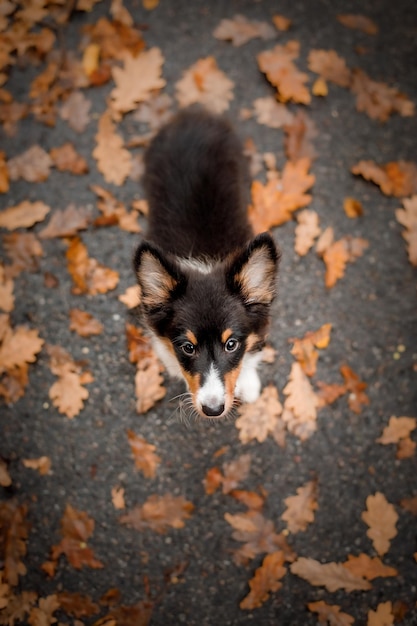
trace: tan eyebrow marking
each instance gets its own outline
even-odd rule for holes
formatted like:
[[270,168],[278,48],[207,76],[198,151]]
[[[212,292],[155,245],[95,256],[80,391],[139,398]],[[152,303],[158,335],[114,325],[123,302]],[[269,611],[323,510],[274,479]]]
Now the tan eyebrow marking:
[[225,344],[229,338],[233,335],[233,333],[232,329],[228,328],[229,329],[224,330],[221,336],[222,343]]
[[185,335],[190,342],[195,346],[198,344],[197,339],[195,335],[191,330],[187,330],[187,331],[185,334]]

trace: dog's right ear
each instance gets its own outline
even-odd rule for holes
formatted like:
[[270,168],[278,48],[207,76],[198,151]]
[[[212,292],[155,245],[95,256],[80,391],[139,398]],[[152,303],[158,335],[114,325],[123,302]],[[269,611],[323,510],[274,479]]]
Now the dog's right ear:
[[175,264],[166,258],[158,248],[147,242],[143,242],[137,249],[134,259],[134,268],[140,288],[142,301],[145,309],[149,310],[166,305],[174,292],[179,289],[185,279]]

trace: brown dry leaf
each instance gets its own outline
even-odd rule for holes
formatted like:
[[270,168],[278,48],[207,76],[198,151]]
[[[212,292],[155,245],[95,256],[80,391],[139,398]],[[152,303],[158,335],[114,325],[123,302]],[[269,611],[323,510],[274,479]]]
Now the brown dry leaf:
[[399,197],[410,196],[417,193],[417,165],[413,162],[402,161],[394,162],[389,162],[384,165],[379,165],[370,160],[362,160],[351,168],[353,174],[362,176],[363,178],[372,182],[379,186],[381,190],[385,195]]
[[77,208],[74,203],[70,203],[65,210],[56,210],[53,214],[47,226],[39,232],[39,236],[44,239],[58,237],[71,237],[76,235],[78,231],[87,229],[89,224],[90,213],[87,208],[81,207]]
[[400,440],[397,446],[396,458],[400,460],[414,456],[415,451],[417,447],[417,443],[410,438],[411,437],[407,437]]
[[164,62],[164,58],[159,48],[155,47],[146,50],[135,56],[127,52],[122,55],[124,67],[113,66],[112,71],[112,76],[117,86],[110,92],[111,105],[112,109],[117,112],[123,114],[135,109],[138,103],[147,100],[151,97],[152,93],[163,88],[167,82],[161,76],[162,67]]
[[366,113],[371,119],[375,119],[385,123],[391,114],[396,113],[404,117],[409,117],[414,115],[415,111],[415,105],[406,95],[400,92],[395,87],[390,87],[384,83],[372,80],[365,72],[359,69],[352,70],[352,79],[350,87],[351,91],[356,95],[356,107],[358,111]]
[[186,520],[190,518],[194,505],[182,496],[176,496],[169,493],[161,496],[155,494],[150,496],[142,506],[137,506],[129,513],[120,518],[120,522],[139,531],[150,529],[160,534],[165,534],[169,528],[179,529],[184,527]]
[[72,143],[68,142],[59,147],[51,149],[49,153],[55,167],[60,171],[68,171],[76,175],[86,174],[89,170],[88,163],[75,149]]
[[142,329],[130,323],[126,323],[126,333],[127,345],[129,353],[129,359],[131,363],[137,363],[142,366],[154,360],[155,356],[152,346],[152,343],[150,337],[146,335]]
[[95,295],[101,293],[105,293],[110,290],[115,289],[119,280],[119,276],[117,272],[101,264],[95,259],[88,256],[88,250],[78,237],[74,237],[70,242],[66,255],[68,263],[68,270],[73,279],[74,285],[71,292],[77,295],[84,294]]
[[315,124],[304,111],[300,110],[293,116],[292,121],[284,126],[285,136],[284,143],[286,156],[290,161],[295,162],[303,158],[308,158],[311,160],[315,158],[317,154],[312,141],[319,133]]
[[33,607],[30,612],[28,622],[29,626],[50,626],[56,623],[57,619],[52,614],[61,607],[56,594],[53,595],[50,595],[44,598],[39,598],[38,603],[38,607]]
[[342,385],[337,383],[331,384],[327,384],[321,381],[317,381],[317,387],[320,389],[316,392],[319,399],[319,408],[329,405],[336,401],[339,397],[343,396],[347,391],[346,385]]
[[40,201],[32,202],[26,200],[13,207],[7,208],[0,213],[0,226],[9,230],[13,230],[19,228],[27,228],[32,226],[37,222],[43,221],[50,210],[50,207]]
[[279,580],[286,574],[286,569],[283,565],[285,560],[284,553],[279,550],[269,554],[264,558],[261,566],[256,570],[253,578],[249,581],[250,591],[248,595],[241,601],[239,605],[241,609],[251,610],[259,607],[269,598],[269,594],[276,591],[281,588],[282,584]]
[[53,403],[58,409],[59,412],[64,414],[70,419],[76,416],[82,409],[84,405],[84,401],[89,397],[89,392],[83,385],[93,382],[94,378],[89,372],[82,372],[80,368],[67,351],[59,346],[52,346],[48,345],[47,350],[50,357],[50,368],[53,374],[58,375],[58,381],[53,384],[49,391],[49,396]]
[[37,145],[34,145],[19,156],[9,159],[7,163],[10,179],[14,181],[22,178],[28,182],[43,182],[48,178],[52,164],[52,159],[44,149]]
[[140,302],[140,290],[138,285],[134,285],[127,288],[125,292],[119,296],[118,295],[118,300],[122,302],[129,309],[139,306]]
[[260,442],[265,441],[269,434],[273,433],[282,411],[282,406],[279,401],[277,388],[273,385],[269,385],[263,389],[259,399],[250,404],[246,404],[239,408],[239,416],[235,423],[239,431],[239,438],[241,442],[245,444],[254,439]]
[[343,238],[332,243],[324,252],[322,257],[326,267],[325,284],[327,288],[332,288],[340,278],[344,276],[347,263],[350,259],[349,251],[346,240]]
[[368,617],[367,626],[392,626],[396,620],[393,611],[392,601],[387,601],[378,605],[376,611],[370,610],[368,612]]
[[61,521],[61,531],[62,539],[59,544],[52,546],[51,557],[53,562],[56,564],[61,554],[65,554],[70,564],[76,569],[80,569],[85,566],[97,569],[102,568],[103,564],[95,558],[93,551],[87,544],[87,539],[94,533],[95,521],[86,513],[74,508],[68,503]]
[[218,467],[212,467],[207,471],[203,482],[205,489],[206,495],[211,495],[216,492],[218,488],[222,485],[223,481],[223,475],[221,471]]
[[70,322],[70,330],[74,331],[82,337],[87,337],[93,335],[97,335],[102,333],[104,328],[102,323],[97,320],[93,315],[77,308],[74,308],[69,310]]
[[144,124],[148,124],[150,129],[153,131],[157,130],[171,119],[173,114],[171,109],[173,104],[173,98],[165,93],[156,93],[151,96],[151,98],[146,101],[139,104],[131,117],[136,121]]
[[386,577],[397,576],[398,572],[396,569],[386,565],[377,557],[372,558],[363,553],[356,557],[351,555],[348,556],[348,561],[342,564],[354,575],[369,580],[379,577]]
[[6,193],[9,189],[9,174],[6,162],[6,155],[4,151],[0,151],[0,193]]
[[368,17],[361,14],[337,14],[337,19],[340,23],[349,28],[356,29],[360,30],[366,34],[372,35],[376,35],[379,29],[375,22]]
[[23,365],[17,366],[10,369],[2,376],[0,384],[0,395],[4,398],[6,403],[11,404],[15,403],[18,399],[24,395],[26,387],[29,381],[28,376],[28,364],[24,363]]
[[19,577],[25,575],[27,571],[26,567],[21,559],[25,556],[27,551],[26,542],[28,537],[30,526],[26,519],[27,513],[27,505],[18,505],[16,501],[11,500],[0,503],[0,526],[2,529],[2,559],[4,567],[3,573],[5,583],[13,587],[17,586],[19,582]]
[[388,424],[384,429],[382,435],[376,441],[382,444],[388,444],[397,443],[402,439],[408,438],[410,434],[417,426],[417,419],[410,417],[399,417],[391,416]]
[[395,213],[397,221],[407,229],[402,234],[407,244],[407,249],[409,261],[413,266],[417,266],[417,194],[407,199],[402,200],[404,209],[397,209]]
[[98,127],[98,131],[95,137],[97,144],[92,153],[97,162],[97,168],[101,172],[108,183],[112,183],[119,186],[123,184],[125,180],[131,172],[132,164],[132,157],[129,151],[124,148],[123,140],[116,132],[111,116],[111,112],[107,110],[102,115],[99,120]]
[[227,494],[237,487],[239,483],[247,477],[249,473],[252,459],[250,454],[243,454],[235,460],[223,464],[223,471],[222,490],[224,494]]
[[259,124],[265,125],[271,128],[280,128],[290,124],[293,120],[294,116],[284,104],[277,102],[275,98],[270,96],[256,99],[253,103],[255,115]]
[[308,482],[303,486],[297,489],[297,495],[288,497],[283,501],[287,507],[281,517],[287,524],[288,531],[291,533],[296,533],[307,529],[308,524],[313,523],[315,514],[314,511],[318,509],[317,498],[317,481],[313,480]]
[[[0,458],[0,485],[3,487],[8,487],[12,484],[12,480],[8,471],[6,463]],[[1,583],[0,585],[0,599],[1,597]],[[0,572],[0,584],[1,582],[1,570]],[[0,602],[0,609],[2,608],[1,605],[1,599]]]
[[100,54],[100,46],[95,43],[89,43],[86,47],[83,52],[82,62],[82,66],[85,74],[89,77],[98,70],[99,66]]
[[61,118],[67,121],[69,126],[77,133],[83,133],[85,130],[90,120],[89,112],[92,105],[91,101],[87,99],[83,92],[79,91],[73,91],[62,105],[60,109],[60,114]]
[[22,459],[23,465],[27,468],[32,469],[38,471],[40,475],[47,475],[50,473],[51,465],[51,459],[46,456],[40,456],[42,457],[31,459]]
[[263,507],[265,502],[266,494],[261,495],[257,493],[252,491],[234,489],[227,494],[229,495],[238,501],[246,506],[251,510],[260,511]]
[[360,201],[356,200],[351,197],[346,197],[344,200],[343,207],[346,215],[350,218],[356,218],[363,215],[363,207]]
[[348,403],[351,410],[358,414],[362,411],[362,405],[369,405],[369,399],[365,392],[367,384],[360,380],[357,374],[347,365],[343,365],[340,369],[342,375],[344,379],[346,388],[349,393],[348,399]]
[[[282,418],[287,422],[288,429],[302,439],[309,437],[316,429],[317,409],[319,405],[318,398],[313,389],[307,377],[304,373],[300,364],[296,362],[292,364],[289,381],[283,391],[287,397]],[[286,415],[285,408],[290,410],[293,415],[293,419]]]
[[417,496],[414,497],[401,499],[400,504],[402,508],[403,508],[415,516],[417,516]]
[[14,287],[14,282],[11,278],[7,278],[6,275],[4,266],[0,263],[0,310],[10,313],[14,308],[14,297],[13,293]]
[[368,526],[367,536],[372,540],[374,548],[380,556],[384,555],[389,549],[391,539],[397,535],[396,524],[398,520],[398,516],[393,505],[388,502],[382,493],[378,492],[376,494],[368,496],[366,502],[367,509],[361,516],[363,520]]
[[319,216],[314,210],[305,209],[299,212],[296,217],[298,223],[295,229],[295,250],[299,256],[305,256],[313,245],[315,240],[320,235]]
[[118,510],[122,510],[125,509],[125,502],[124,495],[125,491],[123,487],[115,487],[111,489],[111,493],[112,501],[114,508]]
[[102,17],[96,22],[84,28],[85,32],[89,37],[89,42],[97,43],[99,45],[101,58],[105,60],[112,59],[123,59],[127,51],[135,58],[144,48],[145,43],[139,30],[131,27],[116,20],[110,22],[106,17]]
[[284,45],[277,45],[271,50],[262,52],[257,55],[258,64],[261,71],[265,73],[270,83],[277,88],[277,98],[282,102],[292,101],[304,104],[309,104],[311,100],[311,96],[305,84],[308,80],[308,75],[299,71],[293,62],[299,55],[300,43],[292,39]]
[[164,380],[161,374],[163,367],[156,357],[146,361],[142,364],[138,364],[135,379],[136,405],[136,410],[139,415],[147,412],[151,408],[166,395],[166,390],[163,385]]
[[284,16],[279,14],[276,14],[272,16],[272,20],[277,30],[286,32],[291,27],[292,23],[292,21]]
[[184,72],[181,79],[176,84],[176,97],[180,106],[183,107],[196,103],[200,103],[215,113],[221,113],[229,108],[229,101],[233,99],[233,91],[234,83],[226,75],[223,71],[218,68],[216,60],[212,55],[206,58],[200,59]]
[[8,324],[5,328],[0,349],[0,373],[10,370],[16,367],[21,367],[27,363],[32,363],[36,361],[36,356],[40,351],[45,341],[40,338],[37,329],[30,329],[24,326],[18,326],[13,329]]
[[367,590],[371,589],[371,584],[366,580],[351,573],[340,563],[331,562],[323,564],[318,561],[311,558],[299,557],[290,567],[292,573],[308,581],[311,585],[318,586],[324,586],[329,592],[333,592],[342,589],[348,592],[356,590]]
[[318,624],[322,626],[350,626],[355,622],[355,618],[346,613],[341,612],[341,607],[337,605],[330,605],[322,601],[317,601],[306,604],[309,610],[318,614]]
[[293,561],[296,555],[288,545],[284,536],[282,533],[278,534],[275,531],[273,522],[265,518],[259,511],[253,510],[249,510],[244,513],[233,514],[225,513],[224,518],[234,529],[232,536],[235,540],[244,543],[234,554],[234,561],[239,565],[245,564],[259,554],[276,552],[278,550],[283,550],[286,561]]
[[294,343],[291,352],[300,364],[304,372],[309,376],[313,376],[316,372],[316,365],[319,353],[313,348],[324,349],[328,347],[330,340],[330,334],[333,324],[327,323],[315,331],[310,331],[306,333],[302,339],[291,339],[290,341]]
[[244,15],[236,14],[232,19],[222,19],[213,32],[213,36],[220,40],[231,41],[233,45],[237,47],[242,45],[254,38],[271,39],[275,37],[275,31],[268,23],[252,20],[248,20]]
[[[10,589],[9,585],[3,583],[3,572],[4,571],[0,570],[0,611],[1,611],[7,607],[9,603],[10,597]],[[9,485],[5,485],[3,486],[7,486]]]
[[323,78],[319,76],[314,82],[312,88],[312,92],[314,96],[321,97],[326,97],[328,94],[328,87],[327,82]]
[[345,61],[335,50],[313,50],[310,51],[308,58],[308,66],[310,70],[318,74],[324,79],[334,83],[342,87],[348,87],[351,80],[351,71],[347,66]]
[[91,189],[97,194],[97,206],[103,215],[95,220],[94,223],[95,227],[118,225],[120,228],[129,232],[140,232],[140,227],[137,221],[138,216],[136,209],[129,213],[126,209],[125,205],[120,201],[109,191],[97,185],[91,185]]
[[127,433],[131,450],[133,454],[136,468],[142,471],[143,475],[147,478],[154,478],[158,467],[162,459],[155,452],[156,446],[147,442],[144,438],[136,434],[132,430],[128,430]]
[[295,162],[287,162],[283,170],[280,178],[271,178],[265,186],[259,181],[252,182],[252,202],[248,210],[248,216],[255,233],[261,233],[274,226],[278,226],[290,220],[293,212],[300,208],[307,206],[311,201],[311,196],[305,193],[315,183],[315,176],[308,173],[311,163],[310,159],[303,158]]
[[43,256],[43,249],[37,237],[32,233],[16,232],[3,236],[4,248],[8,256],[12,261],[12,265],[5,268],[7,278],[14,278],[23,271],[27,271],[34,272],[39,270],[39,264],[38,257]]
[[[63,591],[57,594],[58,599],[61,609],[66,613],[77,618],[88,617],[97,613],[100,611],[99,605],[93,602],[90,597],[77,592],[73,593]],[[81,626],[81,623],[74,622],[74,626]]]

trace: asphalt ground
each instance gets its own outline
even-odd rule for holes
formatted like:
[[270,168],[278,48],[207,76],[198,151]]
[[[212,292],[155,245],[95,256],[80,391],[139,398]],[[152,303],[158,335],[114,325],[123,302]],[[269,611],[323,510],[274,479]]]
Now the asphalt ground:
[[[321,225],[334,227],[336,234],[367,238],[369,247],[331,290],[324,286],[324,264],[314,251],[301,258],[294,251],[295,220],[272,231],[282,251],[278,298],[274,304],[270,343],[279,353],[274,364],[261,367],[262,382],[275,384],[282,395],[293,361],[290,338],[332,323],[330,346],[321,352],[315,381],[341,382],[339,367],[346,362],[367,385],[368,404],[357,414],[350,410],[345,396],[319,412],[317,431],[305,443],[288,433],[284,449],[271,438],[242,445],[234,421],[185,423],[177,418],[175,397],[183,390],[180,383],[166,379],[167,396],[145,415],[137,415],[134,383],[135,369],[127,357],[125,322],[140,323],[136,312],[129,312],[117,298],[135,281],[130,260],[140,237],[115,227],[84,230],[81,236],[91,256],[120,273],[118,288],[100,296],[74,295],[65,257],[66,244],[57,238],[43,242],[44,252],[38,272],[23,272],[15,282],[15,307],[11,314],[13,324],[36,328],[46,343],[63,345],[76,360],[85,360],[94,377],[84,409],[70,420],[54,408],[47,393],[56,379],[50,370],[48,354],[43,349],[30,367],[27,391],[14,405],[0,405],[0,456],[6,463],[13,484],[0,490],[1,501],[27,504],[30,527],[24,563],[27,569],[14,592],[33,591],[43,597],[62,591],[83,593],[96,602],[112,587],[120,590],[120,604],[128,607],[143,601],[152,603],[150,625],[314,625],[318,618],[305,605],[322,600],[353,616],[356,624],[366,624],[368,611],[389,600],[396,604],[396,624],[417,625],[417,533],[416,518],[399,505],[402,499],[417,496],[417,456],[396,460],[395,446],[375,443],[392,415],[417,417],[416,271],[408,261],[400,224],[394,218],[401,199],[384,196],[376,186],[350,174],[350,168],[362,158],[382,162],[416,159],[417,117],[392,116],[383,124],[356,110],[353,94],[330,83],[327,98],[314,97],[306,110],[318,129],[311,208],[318,212]],[[228,112],[243,139],[251,136],[260,152],[274,152],[279,169],[285,164],[283,133],[238,116],[242,108],[251,108],[254,99],[274,93],[257,66],[255,54],[293,38],[302,44],[298,67],[307,72],[307,53],[314,48],[333,49],[344,57],[349,67],[361,67],[373,78],[396,87],[417,104],[417,5],[413,1],[381,2],[302,1],[214,2],[163,0],[153,11],[146,11],[139,2],[125,4],[142,30],[147,47],[158,46],[164,54],[165,93],[175,96],[175,85],[184,70],[200,58],[211,55],[236,86]],[[318,508],[306,531],[286,536],[296,555],[326,562],[344,562],[349,554],[376,556],[361,516],[368,496],[381,491],[398,513],[397,533],[383,562],[399,570],[396,577],[374,579],[371,591],[327,591],[287,571],[280,588],[256,610],[242,610],[238,605],[249,592],[248,583],[266,554],[259,554],[245,566],[235,565],[232,553],[239,547],[224,516],[244,511],[246,507],[220,491],[208,496],[202,484],[208,470],[250,452],[251,469],[239,488],[267,493],[263,513],[280,533],[284,528],[284,500],[312,478],[318,481]],[[106,186],[124,203],[143,197],[140,183],[129,180],[121,186],[107,185],[92,159],[98,117],[104,110],[112,83],[84,91],[92,103],[92,118],[84,133],[77,135],[59,116],[55,127],[47,127],[30,116],[20,121],[14,138],[1,132],[1,148],[10,159],[37,143],[47,150],[70,140],[91,165],[88,175],[75,176],[55,170],[44,183],[13,182],[8,193],[0,196],[2,210],[24,200],[42,200],[56,211],[73,202],[78,206],[89,205],[98,216],[91,184]],[[124,487],[127,512],[153,494],[182,495],[195,506],[184,527],[160,535],[150,530],[138,532],[121,524],[111,500],[111,488]],[[74,569],[63,556],[52,579],[40,568],[60,539],[60,522],[68,502],[94,519],[96,528],[87,543],[105,567]],[[220,20],[238,14],[268,23],[276,12],[292,19],[292,29],[271,41],[254,39],[240,48],[212,37]],[[161,460],[155,479],[146,478],[135,468],[126,433],[130,428],[155,446]],[[76,12],[62,31],[65,48],[77,51],[82,26],[108,14],[109,4],[103,1],[88,13]],[[84,339],[70,332],[68,313],[73,306],[86,309],[104,324],[104,334]],[[7,87],[17,101],[28,101],[28,85],[41,68],[19,63],[12,71]],[[364,13],[379,25],[376,37],[343,27],[335,18],[340,13]],[[21,460],[44,456],[51,458],[52,472],[44,477],[24,466]],[[347,218],[341,206],[348,195],[362,202],[365,215],[355,220]],[[128,114],[118,127],[125,140],[142,129]],[[60,281],[57,288],[45,287],[44,272],[50,272]],[[94,624],[106,611],[102,604],[99,614],[80,618],[85,625]],[[60,623],[74,624],[75,618],[57,611]],[[116,624],[142,624],[139,617]],[[355,46],[366,47],[367,54],[358,55]],[[38,224],[30,230],[36,234],[45,224]],[[288,105],[295,112],[301,105]],[[215,453],[226,446],[223,456]]]

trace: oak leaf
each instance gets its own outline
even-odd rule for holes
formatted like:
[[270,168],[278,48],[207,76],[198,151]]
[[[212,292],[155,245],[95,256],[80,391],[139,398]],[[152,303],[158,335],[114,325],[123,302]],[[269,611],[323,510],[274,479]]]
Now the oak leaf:
[[275,14],[272,16],[272,20],[274,24],[277,29],[284,32],[288,30],[291,26],[292,25],[292,21],[284,16],[280,14]]
[[397,443],[402,439],[408,438],[410,434],[417,426],[417,419],[410,417],[399,417],[391,416],[388,424],[384,429],[382,435],[376,441],[382,444],[388,444]]
[[43,221],[50,210],[50,207],[40,201],[32,202],[26,200],[13,207],[9,207],[0,213],[0,226],[9,230],[12,230],[23,227],[31,227],[37,222]]
[[363,178],[372,182],[379,186],[381,190],[385,195],[399,197],[410,196],[417,193],[417,165],[413,162],[404,161],[390,162],[380,166],[371,160],[362,160],[351,168],[353,174],[362,176]]
[[398,516],[393,505],[388,502],[382,493],[378,492],[373,495],[368,496],[366,502],[367,509],[361,516],[363,520],[368,526],[367,536],[372,540],[376,552],[381,556],[385,554],[389,549],[391,539],[397,535],[396,524],[398,520]]
[[61,106],[60,113],[61,118],[68,122],[68,124],[75,132],[80,133],[84,132],[90,120],[89,112],[92,104],[81,91],[73,91]]
[[277,102],[275,98],[270,96],[256,99],[253,103],[255,115],[259,124],[265,125],[271,128],[281,128],[289,124],[293,121],[294,116],[284,104]]
[[314,49],[310,51],[308,58],[308,65],[310,70],[318,74],[327,81],[330,81],[342,87],[348,87],[351,79],[351,74],[350,70],[347,66],[345,61],[335,50],[320,50]]
[[265,502],[266,492],[261,495],[255,492],[244,490],[234,489],[228,494],[239,502],[245,505],[248,509],[253,510],[260,511],[263,507]]
[[122,23],[117,20],[109,21],[106,17],[102,17],[95,23],[85,27],[85,32],[89,37],[89,41],[99,44],[101,57],[106,60],[109,59],[122,59],[128,51],[134,58],[145,48],[145,43],[139,30]]
[[[288,428],[292,433],[298,436],[303,440],[311,435],[316,429],[317,409],[319,405],[319,401],[307,377],[298,362],[293,363],[288,382],[283,392],[287,397],[284,408],[283,416],[283,420],[287,422]],[[290,410],[293,415],[286,415],[285,408]]]
[[14,297],[13,293],[14,289],[14,281],[6,276],[5,267],[0,263],[0,309],[9,314],[14,308]]
[[236,426],[239,430],[239,437],[241,442],[245,444],[256,438],[260,442],[265,441],[269,434],[273,433],[282,411],[282,406],[279,401],[277,388],[273,385],[269,385],[263,389],[259,399],[250,404],[246,404],[239,408],[239,416],[236,422]]
[[311,201],[312,197],[305,192],[315,183],[315,176],[308,173],[311,162],[309,158],[302,158],[295,162],[287,162],[280,177],[271,178],[266,185],[256,180],[252,183],[252,202],[248,210],[248,217],[255,233],[260,233],[274,226],[278,226],[290,220],[293,212],[300,208],[307,206]]
[[23,465],[27,468],[32,469],[38,471],[40,475],[46,475],[50,473],[51,465],[51,459],[46,456],[42,456],[38,458],[28,459],[22,459]]
[[31,626],[49,626],[56,623],[57,619],[52,614],[60,608],[60,604],[57,595],[53,594],[43,598],[39,598],[38,603],[38,607],[33,607],[30,612],[28,620],[28,624]]
[[74,308],[69,310],[70,322],[70,329],[76,332],[82,337],[87,337],[93,335],[97,335],[103,333],[103,324],[96,319],[93,315],[77,308]]
[[[6,464],[0,457],[0,486],[4,487],[8,487],[12,484],[12,480],[8,471],[8,469]],[[1,597],[1,583],[0,585],[0,599]],[[0,584],[1,582],[1,570],[0,572]]]
[[146,478],[154,478],[158,467],[162,459],[155,453],[156,446],[147,442],[144,438],[136,434],[132,430],[128,430],[127,433],[131,451],[134,457],[135,465],[136,469],[140,469]]
[[84,405],[84,401],[89,397],[89,392],[83,385],[93,382],[94,379],[89,372],[82,372],[80,367],[74,361],[68,352],[59,346],[54,346],[48,345],[47,350],[50,357],[50,370],[58,377],[58,381],[53,384],[49,391],[49,396],[53,403],[58,409],[59,412],[64,414],[71,419],[77,415],[82,409]]
[[218,467],[212,467],[207,471],[203,482],[205,489],[206,495],[212,495],[222,485],[223,481],[223,475],[221,471]]
[[308,80],[308,75],[299,71],[293,62],[299,55],[300,43],[292,39],[284,45],[278,45],[271,50],[262,52],[257,55],[258,64],[261,71],[266,74],[267,78],[271,84],[277,88],[277,97],[282,103],[291,100],[298,103],[309,104],[311,100],[311,96],[305,84]]
[[140,232],[140,227],[137,221],[137,211],[135,210],[128,212],[124,204],[115,197],[110,191],[103,188],[98,185],[91,185],[91,189],[97,194],[97,206],[103,215],[94,221],[94,226],[111,226],[117,224],[120,228],[129,232]]
[[34,145],[23,153],[22,154],[11,159],[7,163],[10,179],[14,181],[22,178],[28,182],[43,182],[48,178],[52,164],[52,159],[44,149],[39,146]]
[[13,329],[8,324],[5,329],[0,347],[0,373],[11,370],[16,367],[21,367],[26,363],[32,363],[36,361],[36,356],[44,344],[44,340],[39,337],[38,330],[34,329],[29,329],[24,326],[18,326]]
[[68,503],[60,523],[62,539],[59,544],[53,546],[51,551],[52,561],[56,563],[61,555],[65,554],[70,564],[76,569],[80,569],[85,566],[97,569],[102,568],[103,564],[95,558],[93,550],[87,545],[87,541],[94,532],[95,522],[87,513],[74,508]]
[[295,229],[295,250],[299,256],[305,256],[313,245],[315,240],[320,233],[319,220],[318,214],[314,210],[305,209],[299,212],[296,217],[298,223]]
[[312,140],[319,134],[315,123],[304,111],[300,110],[293,116],[291,121],[285,124],[284,129],[285,133],[284,144],[286,156],[290,161],[295,162],[303,158],[314,159],[317,155],[314,145]]
[[346,215],[350,218],[356,218],[363,215],[363,207],[361,203],[357,200],[351,197],[346,197],[344,200],[343,207]]
[[184,527],[185,520],[189,519],[194,508],[194,505],[182,496],[174,496],[169,493],[161,496],[155,494],[150,496],[142,506],[137,506],[129,513],[120,518],[120,522],[139,531],[146,529],[150,529],[160,534],[165,534],[169,528],[179,529]]
[[407,249],[409,261],[413,266],[417,266],[417,194],[409,198],[402,200],[404,208],[397,209],[395,213],[397,221],[406,229],[402,234],[407,244]]
[[367,626],[393,626],[395,621],[395,616],[393,610],[392,601],[385,601],[387,602],[380,603],[375,611],[371,610],[368,611],[368,617]]
[[367,386],[348,365],[342,365],[340,370],[345,382],[346,389],[349,391],[348,402],[350,409],[359,414],[362,409],[362,405],[369,405],[369,399],[365,392]]
[[103,175],[107,182],[120,186],[131,172],[132,164],[132,157],[129,151],[124,148],[123,140],[116,132],[111,116],[111,112],[107,110],[102,115],[99,120],[98,127],[98,131],[95,137],[97,144],[92,153],[97,162],[97,168]]
[[163,385],[164,381],[161,371],[164,369],[155,355],[154,357],[138,364],[135,379],[136,405],[136,409],[137,413],[141,414],[145,413],[157,403],[161,399],[166,395],[166,390]]
[[3,236],[3,240],[4,248],[8,256],[12,261],[12,265],[5,268],[5,271],[8,278],[14,278],[23,271],[27,271],[34,272],[39,270],[39,262],[38,258],[44,255],[42,245],[33,233],[21,232],[14,232]]
[[115,487],[111,489],[111,493],[112,501],[114,508],[118,510],[121,510],[125,508],[125,499],[124,497],[125,491],[123,487]]
[[68,171],[76,175],[86,174],[89,169],[87,161],[76,151],[72,143],[68,142],[59,147],[51,149],[49,154],[55,167],[60,171]]
[[309,610],[318,614],[318,624],[322,626],[350,626],[354,623],[355,619],[347,613],[341,612],[339,605],[330,605],[322,601],[317,601],[306,604]]
[[280,580],[286,573],[286,569],[283,565],[285,560],[284,553],[280,550],[271,553],[265,556],[261,566],[256,570],[253,578],[249,581],[250,591],[248,595],[241,601],[239,605],[241,609],[251,610],[259,607],[269,598],[269,594],[276,591],[282,587]]
[[138,285],[134,285],[129,287],[128,287],[124,293],[118,296],[118,300],[120,301],[129,309],[139,306],[140,302],[140,289]]
[[394,87],[390,87],[384,83],[372,80],[365,72],[359,69],[355,69],[352,73],[352,79],[350,87],[351,91],[356,95],[356,107],[359,112],[365,112],[371,119],[375,119],[383,122],[387,121],[391,114],[397,113],[404,117],[409,117],[414,115],[415,111],[414,103],[405,95],[400,92]]
[[0,151],[0,193],[6,193],[9,189],[9,173],[6,162],[6,155],[4,151]]
[[182,77],[176,84],[176,97],[180,106],[183,107],[196,103],[200,103],[215,113],[221,113],[229,108],[229,101],[233,99],[233,91],[234,84],[218,66],[214,56],[210,56],[199,60],[190,67],[183,73]]
[[281,517],[287,524],[288,530],[291,534],[306,530],[308,525],[314,521],[315,511],[318,507],[317,500],[317,481],[313,480],[298,488],[296,495],[287,497],[284,502],[287,507]]
[[77,618],[88,617],[97,613],[100,611],[99,605],[93,602],[90,597],[77,592],[73,593],[62,591],[57,594],[57,598],[61,609],[66,613]]
[[290,567],[292,573],[306,580],[311,584],[315,586],[324,586],[328,591],[333,592],[342,589],[348,592],[356,590],[366,590],[371,589],[371,584],[366,580],[351,573],[340,563],[331,562],[323,564],[318,561],[311,558],[299,557]]
[[234,46],[239,47],[254,38],[270,39],[275,36],[275,30],[266,22],[253,21],[248,20],[245,16],[238,14],[230,19],[222,19],[213,32],[213,36],[220,40],[230,40]]
[[27,571],[26,567],[21,559],[26,555],[27,550],[26,543],[29,532],[29,524],[26,518],[27,514],[27,505],[19,505],[14,501],[7,501],[0,503],[0,526],[2,529],[2,559],[4,567],[4,582],[14,588],[19,582],[19,577],[25,575]]
[[398,575],[398,571],[394,568],[386,565],[377,557],[372,558],[363,553],[358,556],[349,555],[348,560],[343,564],[350,572],[356,576],[371,580],[378,577],[389,577]]
[[119,277],[117,272],[101,264],[95,259],[88,256],[88,250],[78,237],[74,237],[70,242],[66,255],[68,263],[68,270],[74,281],[72,292],[77,295],[87,293],[91,295],[95,295],[101,293],[105,293],[110,290],[115,289],[119,281]]
[[375,22],[370,18],[361,14],[340,14],[336,16],[338,21],[346,27],[359,30],[369,35],[376,35],[379,29]]
[[336,401],[339,397],[343,396],[347,391],[346,385],[337,383],[327,384],[321,381],[317,381],[318,392],[316,392],[319,399],[319,406],[320,408],[331,404]]
[[401,507],[408,511],[415,516],[417,516],[417,496],[414,497],[401,499],[400,503]]
[[323,232],[317,243],[316,249],[318,253],[322,258],[326,266],[325,284],[327,288],[332,288],[340,278],[344,276],[347,263],[353,262],[362,255],[364,250],[368,247],[369,242],[362,238],[354,238],[350,236],[346,236],[336,241],[333,240],[333,230],[330,228]]
[[317,331],[310,331],[305,334],[303,338],[299,339],[295,338],[290,340],[294,344],[291,352],[300,364],[304,372],[309,376],[313,376],[316,372],[316,366],[319,354],[315,348],[324,349],[329,345],[332,325],[328,323],[323,325]]
[[78,207],[74,204],[70,203],[65,210],[56,210],[53,214],[47,226],[40,231],[39,234],[40,238],[47,239],[57,237],[71,237],[76,235],[78,231],[87,229],[89,222],[89,211],[83,207]]

